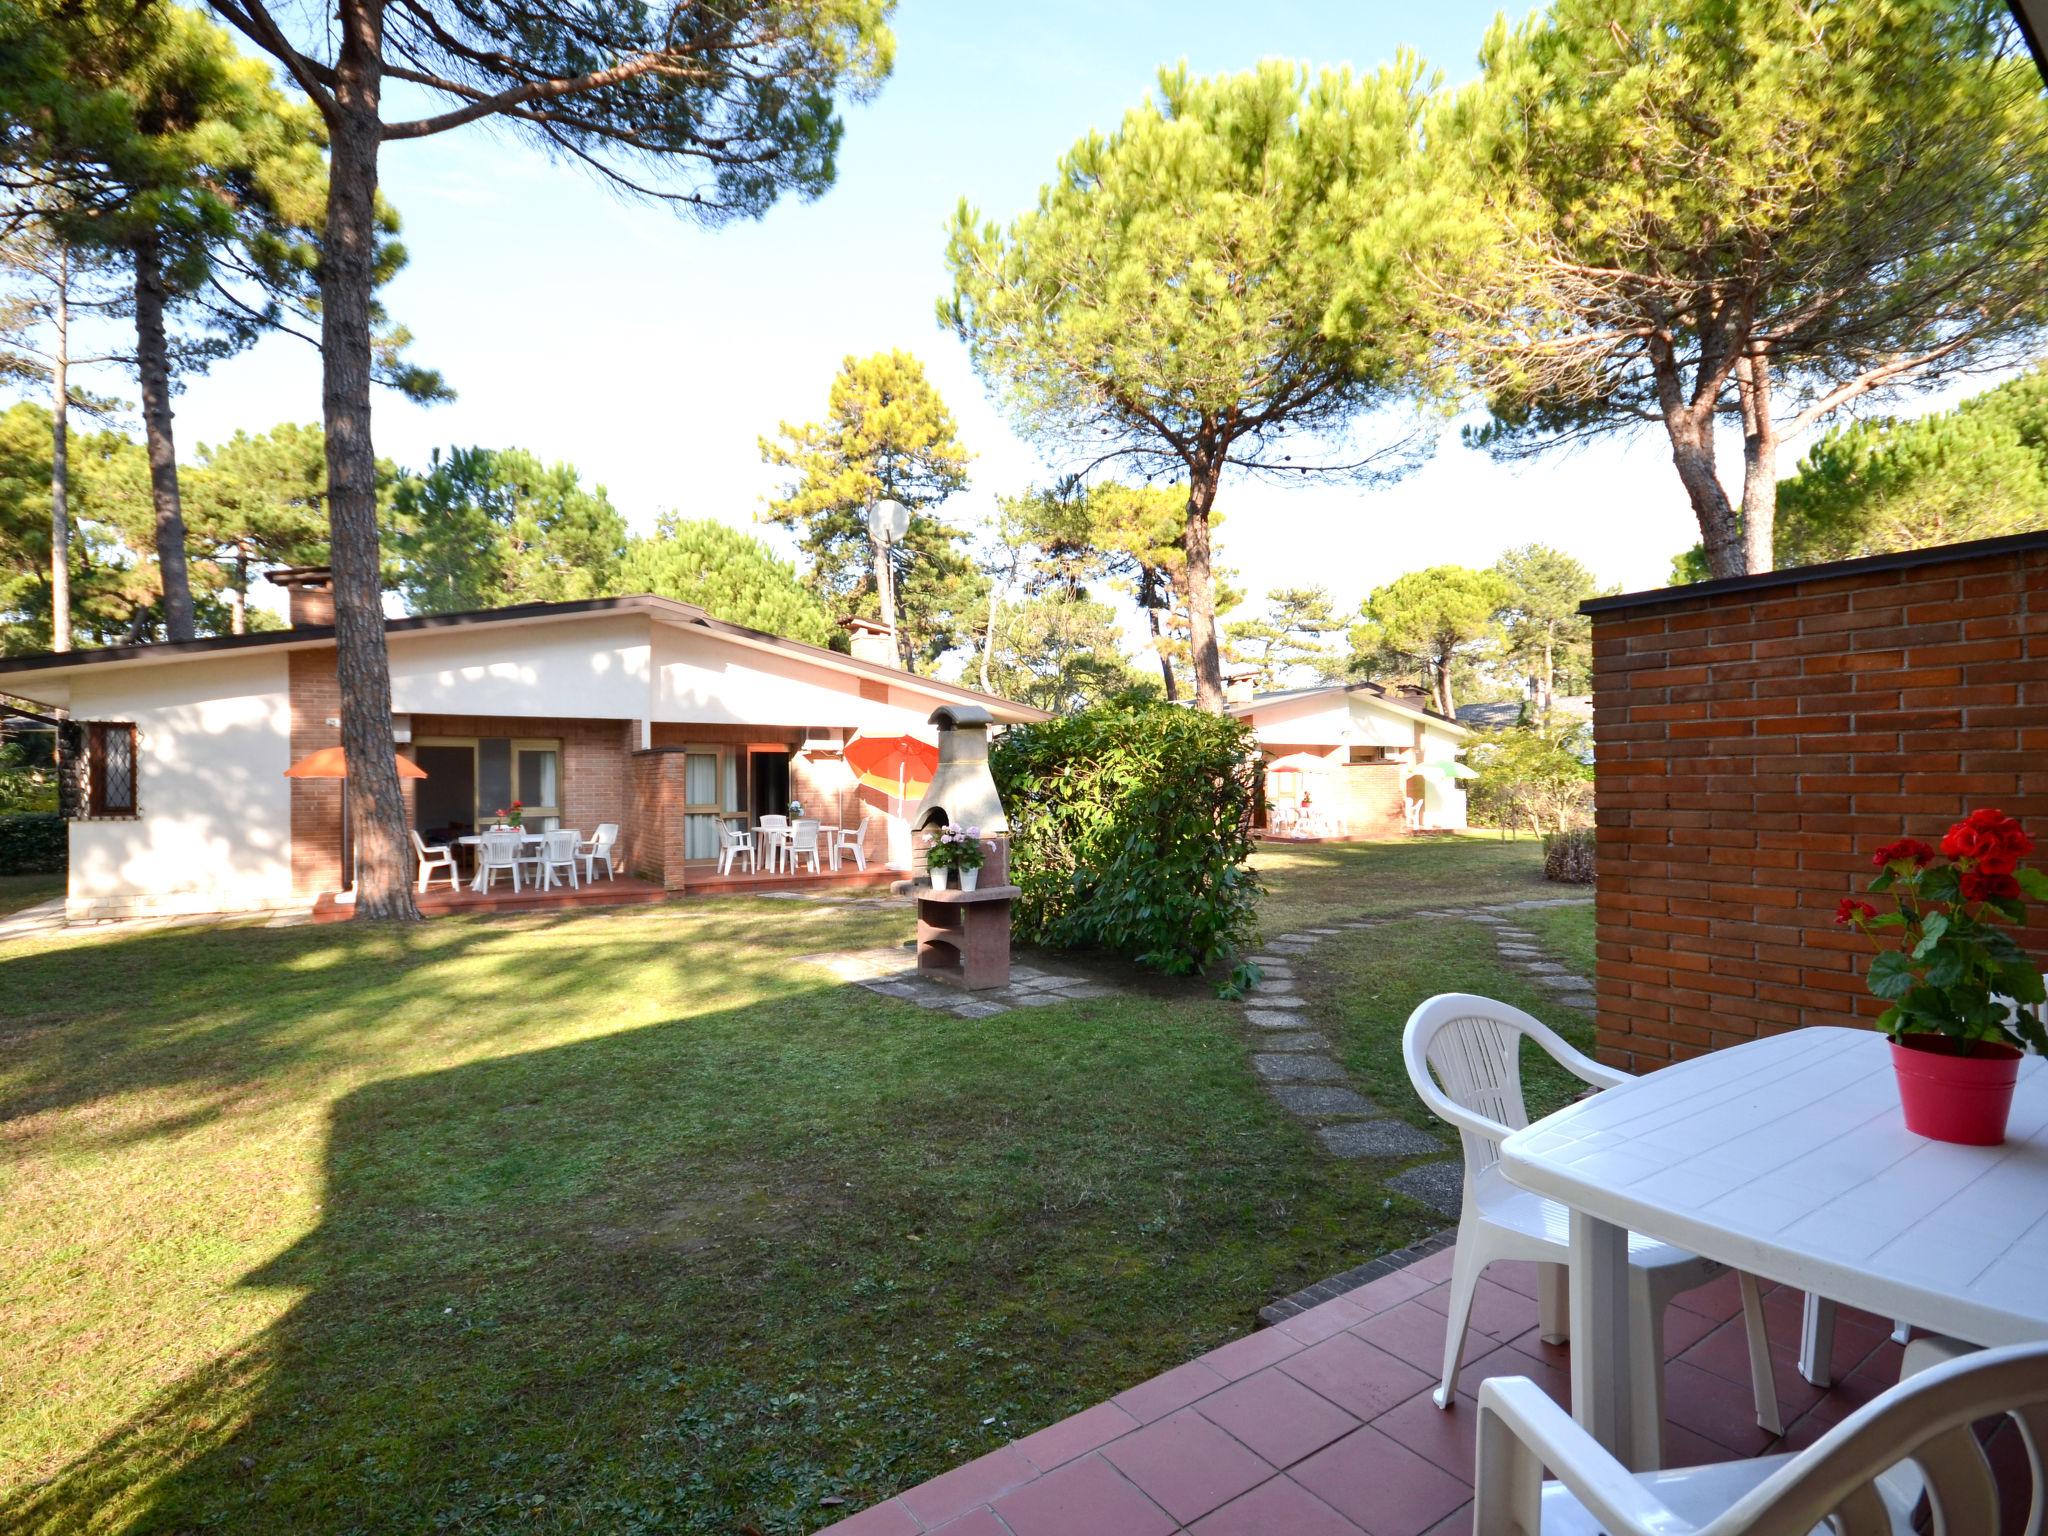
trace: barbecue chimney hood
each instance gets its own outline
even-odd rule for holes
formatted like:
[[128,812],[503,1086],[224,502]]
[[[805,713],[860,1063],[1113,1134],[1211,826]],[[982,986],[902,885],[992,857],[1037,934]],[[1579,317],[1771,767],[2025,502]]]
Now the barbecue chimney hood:
[[1004,837],[1008,831],[1007,819],[988,764],[988,730],[994,719],[986,709],[973,705],[944,705],[929,715],[929,723],[937,727],[939,762],[929,785],[910,820],[915,831],[945,826],[978,827],[983,837]]

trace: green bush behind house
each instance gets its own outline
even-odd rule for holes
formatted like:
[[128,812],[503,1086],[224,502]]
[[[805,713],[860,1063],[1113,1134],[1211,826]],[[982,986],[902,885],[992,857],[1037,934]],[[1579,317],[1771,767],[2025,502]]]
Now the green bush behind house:
[[0,816],[0,875],[62,873],[67,867],[68,842],[64,818],[55,813],[34,812]]
[[1249,867],[1256,750],[1249,731],[1241,722],[1154,703],[1135,707],[1101,706],[1006,732],[991,751],[991,766],[1011,824],[1011,880],[1022,889],[1013,914],[1017,936],[1054,948],[1104,950],[1171,975],[1196,972],[1246,946],[1254,933],[1257,881]]

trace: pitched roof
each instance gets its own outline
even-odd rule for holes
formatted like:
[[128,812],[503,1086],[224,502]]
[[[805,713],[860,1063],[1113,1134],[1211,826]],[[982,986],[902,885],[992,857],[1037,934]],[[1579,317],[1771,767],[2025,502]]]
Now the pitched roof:
[[1389,697],[1383,685],[1368,681],[1332,683],[1257,694],[1249,701],[1226,705],[1226,714],[1241,717],[1272,706],[1325,695],[1365,694],[1376,704],[1391,711],[1422,720],[1441,729],[1463,732],[1466,728],[1432,709],[1416,707]]
[[[770,648],[846,670],[955,699],[996,704],[1007,712],[1029,719],[1050,719],[1049,713],[1031,706],[716,618],[700,607],[649,594],[530,604],[460,613],[411,616],[385,620],[386,636],[612,613],[641,613],[670,624],[685,626],[751,646]],[[333,626],[303,625],[255,634],[96,648],[59,653],[40,653],[0,659],[0,681],[11,675],[50,673],[130,663],[161,663],[255,650],[307,648],[333,643]]]

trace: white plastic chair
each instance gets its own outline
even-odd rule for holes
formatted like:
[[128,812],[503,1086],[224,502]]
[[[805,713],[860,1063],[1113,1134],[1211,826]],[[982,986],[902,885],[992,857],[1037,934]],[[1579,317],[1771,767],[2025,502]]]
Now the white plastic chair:
[[606,870],[608,880],[617,879],[612,855],[621,829],[617,824],[599,824],[592,838],[578,843],[577,857],[583,865],[583,878],[585,883],[593,882],[595,866],[601,860]]
[[[1539,1319],[1544,1341],[1562,1344],[1568,1337],[1565,1260],[1569,1251],[1569,1212],[1564,1206],[1510,1184],[1498,1167],[1500,1141],[1529,1123],[1520,1082],[1520,1039],[1526,1036],[1575,1077],[1602,1089],[1628,1080],[1628,1075],[1592,1061],[1531,1015],[1502,1002],[1467,994],[1443,994],[1417,1006],[1404,1027],[1404,1058],[1414,1089],[1427,1107],[1460,1130],[1465,1156],[1463,1207],[1456,1240],[1443,1375],[1433,1399],[1441,1409],[1451,1406],[1476,1284],[1487,1265],[1504,1260],[1533,1260],[1539,1267]],[[1632,1391],[1640,1445],[1661,1444],[1663,1421],[1663,1311],[1673,1297],[1716,1280],[1727,1267],[1648,1237],[1629,1235]],[[1782,1432],[1759,1290],[1754,1276],[1739,1274],[1758,1425],[1774,1434]]]
[[852,855],[860,872],[865,872],[865,839],[869,825],[875,818],[873,812],[864,812],[856,829],[841,828],[835,834],[830,846],[830,863],[834,873],[839,869],[842,856]]
[[488,892],[499,872],[508,874],[515,894],[521,889],[520,866],[525,861],[521,855],[521,839],[518,833],[485,832],[479,841],[478,868],[473,887],[477,891]]
[[721,844],[719,858],[718,873],[721,877],[728,875],[739,860],[744,859],[750,872],[758,873],[758,867],[754,833],[721,820],[716,826]]
[[549,889],[560,883],[557,872],[565,870],[571,890],[578,888],[577,863],[581,841],[580,834],[571,828],[544,832],[534,857],[537,867],[537,883],[541,889]]
[[1652,1473],[1632,1475],[1533,1382],[1517,1377],[1488,1379],[1480,1390],[1473,1536],[1799,1536],[1822,1530],[1841,1536],[1903,1536],[1915,1530],[1915,1507],[1925,1496],[1937,1536],[1990,1536],[2020,1510],[2002,1502],[1996,1478],[1972,1427],[1976,1421],[2009,1414],[2023,1442],[2031,1489],[2025,1533],[2041,1536],[2048,1497],[2048,1344],[2032,1343],[1969,1354],[1931,1364],[1856,1411],[1803,1452]]
[[803,859],[808,858],[812,873],[820,873],[820,822],[810,818],[800,818],[790,824],[784,844],[785,859],[789,868],[794,871]]
[[430,889],[433,876],[438,872],[445,872],[449,881],[451,890],[459,889],[460,882],[452,845],[427,845],[416,828],[409,831],[416,851],[418,867],[418,891],[423,894]]
[[759,816],[757,823],[756,843],[759,856],[770,872],[774,872],[780,864],[788,827],[788,819],[785,815],[776,814]]

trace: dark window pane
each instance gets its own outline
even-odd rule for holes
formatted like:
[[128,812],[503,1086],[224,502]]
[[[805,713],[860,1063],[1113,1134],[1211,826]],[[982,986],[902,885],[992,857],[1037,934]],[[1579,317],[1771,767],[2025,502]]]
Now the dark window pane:
[[478,801],[480,810],[487,814],[508,808],[514,796],[512,789],[512,754],[510,740],[505,738],[480,739],[477,749]]
[[519,753],[517,774],[519,798],[526,806],[551,806],[556,804],[555,772],[556,762],[554,752],[528,749]]

